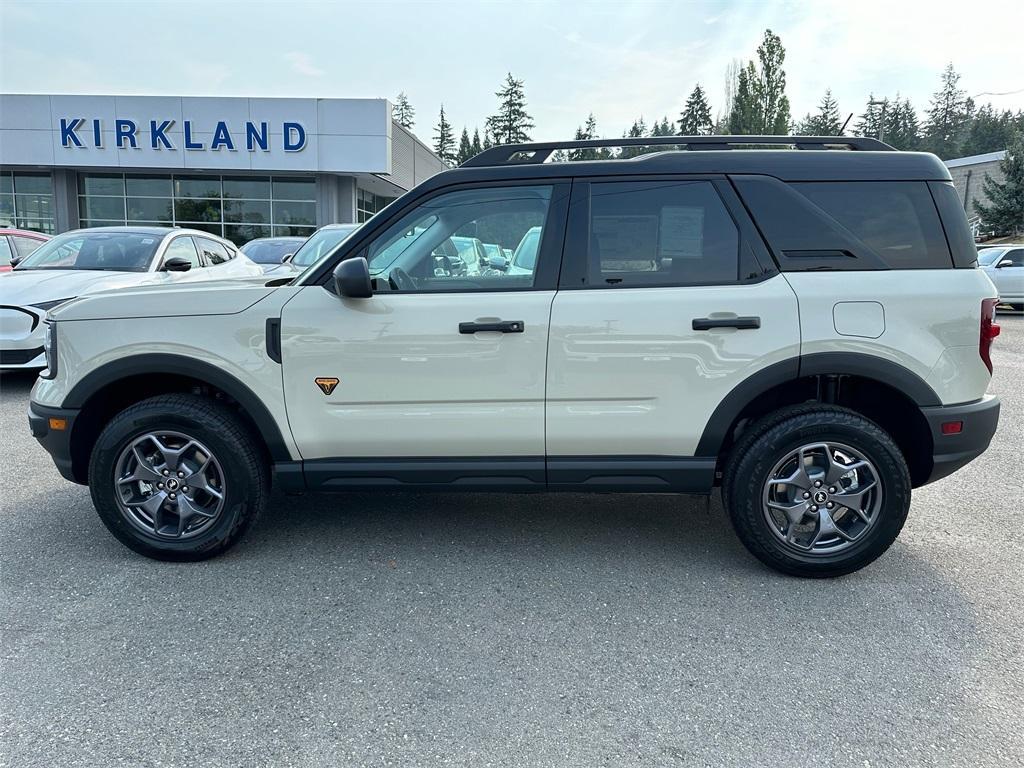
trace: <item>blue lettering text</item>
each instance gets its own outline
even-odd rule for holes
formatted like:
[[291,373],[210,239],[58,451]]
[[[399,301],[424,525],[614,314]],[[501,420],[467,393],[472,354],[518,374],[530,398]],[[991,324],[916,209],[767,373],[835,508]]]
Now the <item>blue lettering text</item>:
[[79,147],[84,146],[75,132],[80,126],[84,122],[84,118],[69,119],[60,119],[61,142],[64,147],[68,147],[72,145]]

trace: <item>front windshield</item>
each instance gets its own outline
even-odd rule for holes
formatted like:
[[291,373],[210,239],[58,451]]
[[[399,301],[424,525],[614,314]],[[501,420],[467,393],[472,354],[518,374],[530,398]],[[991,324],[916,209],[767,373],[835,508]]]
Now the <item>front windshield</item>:
[[988,249],[983,249],[978,252],[978,263],[983,266],[990,266],[997,261],[1000,256],[1004,253],[1006,249],[998,248],[986,248]]
[[354,224],[350,226],[324,228],[319,230],[307,239],[305,243],[296,251],[291,263],[297,266],[306,267],[316,262],[322,257],[332,251],[360,226]]
[[17,267],[17,271],[38,269],[83,270],[140,272],[148,271],[158,247],[163,238],[160,234],[133,232],[80,230],[52,238],[24,259]]
[[294,240],[279,240],[253,241],[244,245],[241,249],[250,260],[260,264],[279,264],[285,255],[296,252],[304,242],[300,239]]

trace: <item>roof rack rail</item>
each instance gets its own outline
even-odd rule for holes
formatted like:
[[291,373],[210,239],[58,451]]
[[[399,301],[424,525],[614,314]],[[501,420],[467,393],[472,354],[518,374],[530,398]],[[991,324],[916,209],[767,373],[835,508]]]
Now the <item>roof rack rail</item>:
[[801,150],[821,150],[830,147],[842,147],[856,151],[896,151],[894,147],[870,137],[826,136],[671,136],[585,140],[498,145],[483,151],[463,163],[461,167],[479,167],[512,164],[543,164],[555,151],[591,148],[640,146],[647,147],[668,146],[685,147],[688,151],[709,150],[729,150],[734,148],[755,145],[791,145]]

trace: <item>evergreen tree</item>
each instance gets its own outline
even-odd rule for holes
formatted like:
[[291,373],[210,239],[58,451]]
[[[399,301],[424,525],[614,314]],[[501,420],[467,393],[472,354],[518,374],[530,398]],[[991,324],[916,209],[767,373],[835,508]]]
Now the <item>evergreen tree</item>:
[[499,111],[487,119],[487,126],[496,144],[524,143],[530,140],[529,131],[534,128],[533,118],[526,112],[526,104],[523,80],[516,80],[509,72],[503,85],[495,94],[499,100]]
[[760,108],[760,104],[754,92],[758,76],[753,62],[749,62],[747,66],[738,73],[736,91],[729,117],[728,126],[728,133],[735,135],[750,135],[759,134],[763,126],[763,116]]
[[950,159],[960,155],[960,151],[973,110],[973,103],[959,86],[960,76],[949,63],[942,75],[942,85],[932,98],[925,130],[925,148],[943,159]]
[[404,92],[400,92],[393,107],[392,118],[403,127],[411,130],[414,124],[414,117],[415,111]]
[[712,131],[712,122],[711,111],[704,91],[698,83],[686,101],[678,122],[680,135],[709,135]]
[[495,145],[490,134],[489,129],[485,128],[485,131],[482,144],[482,147],[484,150],[489,149]]
[[[632,125],[630,129],[624,134],[624,138],[644,138],[647,134],[647,127],[643,117],[641,115]],[[645,152],[645,148],[641,146],[627,146],[622,148],[619,157],[625,159],[639,156]]]
[[839,117],[838,105],[831,93],[831,89],[827,89],[820,103],[816,114],[807,116],[798,127],[798,133],[802,135],[837,136],[842,126]]
[[459,143],[459,147],[456,157],[457,162],[461,164],[470,159],[474,154],[467,129],[464,127]]
[[440,110],[439,119],[439,123],[435,126],[434,147],[436,153],[445,164],[452,165],[456,162],[455,141],[451,124],[447,121],[443,105],[442,103]]
[[791,118],[789,100],[785,93],[786,75],[782,67],[785,59],[785,50],[778,35],[767,29],[762,43],[756,51],[760,62],[760,70],[753,84],[753,93],[760,109],[761,125],[760,132],[769,135],[783,135],[789,132]]
[[979,108],[971,122],[962,149],[962,156],[969,156],[1004,150],[1011,144],[1015,135],[1019,130],[1013,113],[1009,111],[999,113],[989,104]]
[[884,104],[886,116],[888,116],[888,99],[877,100],[872,92],[869,97],[864,114],[860,115],[854,129],[855,136],[878,138],[883,132],[882,114]]
[[986,228],[991,228],[1002,234],[1017,235],[1024,232],[1024,133],[1018,133],[999,166],[1005,177],[1005,182],[996,182],[987,174],[983,183],[983,190],[990,203],[986,204],[975,202],[974,207],[981,217]]
[[653,124],[650,135],[654,137],[668,136],[672,136],[676,135],[675,131],[668,119],[665,115],[662,120]]
[[898,93],[886,112],[884,129],[884,141],[899,150],[914,151],[919,148],[920,140],[920,127],[916,112],[909,99],[901,99]]
[[484,150],[482,146],[478,128],[475,127],[471,145],[473,154],[474,155],[478,154]]

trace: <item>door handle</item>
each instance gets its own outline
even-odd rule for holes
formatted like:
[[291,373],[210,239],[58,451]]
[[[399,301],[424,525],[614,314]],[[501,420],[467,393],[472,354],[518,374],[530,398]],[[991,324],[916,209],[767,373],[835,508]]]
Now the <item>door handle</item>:
[[459,324],[459,330],[460,334],[473,334],[479,332],[524,333],[524,321],[498,321],[491,322],[463,322]]
[[747,316],[746,317],[696,318],[692,320],[692,330],[708,330],[716,328],[757,329],[761,326],[760,316]]

